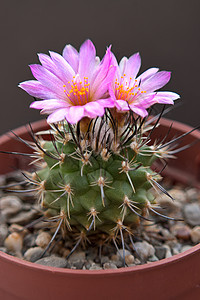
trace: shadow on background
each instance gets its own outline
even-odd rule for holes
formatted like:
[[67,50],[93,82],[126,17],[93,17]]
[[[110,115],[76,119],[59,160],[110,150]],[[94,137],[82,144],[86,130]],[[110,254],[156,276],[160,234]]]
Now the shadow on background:
[[150,67],[158,67],[162,70],[172,70],[172,79],[164,89],[180,93],[182,105],[168,114],[169,118],[178,120],[191,125],[196,125],[200,123],[199,75],[200,65],[199,55],[200,51],[200,41],[199,37],[200,21],[199,15],[200,7],[200,1],[172,0],[163,1],[159,0],[103,0],[99,1],[85,0],[70,1],[66,0],[36,0],[32,1],[22,0],[2,0],[0,13],[1,61],[1,99],[0,122],[0,134],[28,122],[42,118],[39,112],[29,108],[29,104],[33,101],[32,97],[17,87],[18,83],[25,80],[33,79],[28,65],[32,63],[38,63],[37,52],[47,53],[51,50],[61,53],[65,45],[69,43],[78,48],[86,38],[90,38],[95,43],[98,55],[102,57],[107,46],[112,44],[112,50],[120,60],[122,56],[129,56],[139,50],[142,57],[142,71]]

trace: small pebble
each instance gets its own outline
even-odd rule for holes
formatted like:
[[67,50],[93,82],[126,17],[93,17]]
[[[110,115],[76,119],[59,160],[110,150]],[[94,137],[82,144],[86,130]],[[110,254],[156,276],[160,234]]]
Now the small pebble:
[[52,237],[51,236],[48,232],[41,232],[37,237],[35,242],[37,246],[38,246],[42,248],[46,248],[48,245]]
[[24,254],[24,258],[29,261],[32,262],[34,262],[40,259],[44,251],[45,250],[40,247],[32,247],[34,248],[29,248]]
[[3,215],[7,218],[9,216],[13,215],[17,213],[21,210],[22,210],[22,201],[16,196],[5,196],[0,199],[0,206],[2,215]]
[[199,243],[200,241],[200,226],[195,226],[191,231],[191,239],[193,243]]
[[34,219],[34,218],[37,214],[37,211],[36,210],[32,210],[30,211],[23,211],[21,212],[15,216],[8,219],[9,223],[16,223],[20,225],[27,225],[30,221]]
[[155,255],[160,259],[161,259],[165,258],[166,252],[166,248],[162,246],[155,246]]
[[27,234],[24,238],[24,243],[23,243],[25,248],[31,248],[36,245],[35,242],[36,238],[36,234],[28,233],[30,234]]
[[126,255],[125,257],[125,261],[127,265],[133,264],[134,262],[134,256],[130,254],[131,255]]
[[155,255],[152,256],[148,258],[148,262],[154,262],[159,260],[157,256]]
[[100,270],[103,268],[101,267],[100,266],[100,265],[93,263],[89,269],[90,270]]
[[35,263],[46,266],[61,268],[65,268],[67,265],[67,261],[63,258],[52,255],[51,256],[42,258],[36,261],[35,262]]
[[190,189],[186,190],[186,195],[190,202],[191,201],[195,201],[199,199],[200,197],[199,191],[196,190],[198,189],[192,188],[188,188]]
[[147,257],[153,256],[155,254],[155,250],[153,246],[145,241],[141,242],[136,242],[135,245],[136,250],[138,254],[141,258],[141,259],[146,260],[149,258]]
[[185,218],[187,223],[193,226],[195,226],[200,225],[200,205],[199,205],[196,203],[191,203],[193,204],[189,204],[185,205],[184,210],[183,208]]
[[77,261],[84,260],[85,260],[85,257],[86,255],[84,251],[74,251],[72,255],[69,257],[68,261],[71,263],[73,263]]
[[103,269],[117,269],[117,267],[114,263],[110,262],[105,263],[103,265]]
[[[117,256],[120,257],[120,258],[123,257],[124,254],[125,253],[125,256],[127,256],[127,255],[131,255],[130,251],[126,249],[125,249],[125,251],[123,251],[123,249],[119,249],[119,251],[117,251]],[[123,253],[123,252],[125,252]]]
[[0,224],[0,246],[3,246],[4,245],[4,241],[7,236],[8,232],[8,228],[6,224],[2,224],[1,226]]
[[190,245],[184,245],[181,250],[181,252],[184,252],[192,248],[192,246]]
[[167,245],[162,246],[165,248],[166,248],[165,258],[168,258],[172,256],[172,253],[170,247]]
[[186,241],[190,239],[191,230],[188,226],[183,224],[178,224],[178,223],[176,224],[170,228],[170,231],[179,239],[185,240]]
[[5,239],[4,244],[4,245],[7,249],[9,251],[13,252],[17,254],[21,253],[23,242],[23,240],[21,234],[17,233],[18,232],[14,232],[12,233]]

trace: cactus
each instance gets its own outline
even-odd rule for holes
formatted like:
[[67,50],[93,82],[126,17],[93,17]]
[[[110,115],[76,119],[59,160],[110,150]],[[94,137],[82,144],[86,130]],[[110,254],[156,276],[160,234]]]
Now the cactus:
[[152,187],[161,190],[171,197],[160,184],[161,177],[159,173],[153,170],[152,166],[156,160],[164,160],[173,156],[179,149],[174,149],[175,139],[170,142],[158,141],[152,144],[151,139],[152,133],[159,124],[160,118],[163,112],[155,118],[148,118],[148,110],[154,103],[171,104],[180,96],[171,92],[154,92],[170,80],[170,72],[162,71],[158,72],[158,68],[151,68],[136,78],[140,65],[140,55],[136,53],[128,59],[124,57],[119,65],[109,46],[102,61],[97,58],[94,46],[88,39],[81,47],[79,54],[72,46],[66,45],[62,56],[50,51],[50,57],[40,53],[39,58],[42,65],[32,65],[31,69],[36,80],[22,82],[19,86],[33,96],[43,100],[32,102],[31,107],[42,110],[41,112],[49,115],[47,120],[51,127],[50,130],[34,134],[31,128],[31,133],[34,143],[24,142],[34,149],[32,165],[36,166],[32,173],[24,173],[27,182],[33,186],[30,190],[35,192],[46,217],[55,221],[57,225],[53,239],[60,230],[76,242],[73,250],[81,243],[88,239],[96,244],[112,241],[116,246],[119,238],[124,250],[124,238],[128,237],[132,243],[133,230],[139,225],[142,219],[149,220],[149,212],[157,213],[154,209],[155,201],[152,191]]

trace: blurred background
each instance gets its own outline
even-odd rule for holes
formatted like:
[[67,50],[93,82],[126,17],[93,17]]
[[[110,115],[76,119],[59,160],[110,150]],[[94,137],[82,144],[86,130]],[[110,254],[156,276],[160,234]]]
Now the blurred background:
[[200,75],[200,38],[199,34],[200,28],[200,0],[194,0],[111,0],[78,0],[74,1],[62,0],[36,0],[32,1],[22,0],[1,0],[0,18],[1,62],[0,80],[1,86],[0,135],[4,132],[29,122],[43,118],[38,111],[28,108],[33,98],[17,87],[19,82],[33,78],[28,67],[29,64],[38,62],[37,53],[47,53],[51,50],[61,53],[65,45],[69,43],[78,48],[86,38],[90,38],[95,43],[98,56],[102,57],[107,46],[112,44],[112,49],[119,61],[123,56],[129,56],[138,51],[142,57],[142,67],[140,73],[150,67],[158,67],[162,70],[172,71],[172,79],[163,90],[175,91],[181,95],[181,105],[168,114],[168,118],[177,120],[194,126],[200,123],[200,101],[199,97]]

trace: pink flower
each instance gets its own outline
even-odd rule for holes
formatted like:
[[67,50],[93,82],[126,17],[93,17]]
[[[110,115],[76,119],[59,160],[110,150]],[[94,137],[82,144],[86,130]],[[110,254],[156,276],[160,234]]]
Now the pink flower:
[[148,113],[146,109],[156,103],[169,104],[173,104],[175,100],[181,96],[173,92],[154,92],[163,87],[170,79],[172,73],[165,71],[158,71],[158,68],[151,68],[146,71],[136,78],[141,65],[141,59],[139,53],[136,53],[129,58],[123,57],[118,66],[118,63],[113,53],[112,56],[113,64],[117,69],[114,78],[112,82],[109,86],[109,92],[111,97],[115,102],[115,107],[120,111],[126,111],[131,110],[142,117],[146,117]]
[[110,47],[108,48],[102,62],[96,55],[96,51],[94,45],[90,40],[87,40],[81,45],[79,54],[76,49],[70,45],[65,46],[62,56],[54,52],[50,52],[50,56],[43,54],[39,54],[39,59],[42,65],[36,64],[30,66],[33,75],[37,80],[26,81],[19,84],[19,86],[31,95],[42,100],[33,102],[30,107],[37,109],[41,109],[41,113],[49,114],[47,121],[50,123],[61,121],[65,119],[72,124],[76,123],[84,117],[94,118],[98,116],[103,116],[106,107],[113,107],[113,102],[108,95],[108,85],[113,79],[116,68],[111,66],[112,58]]

